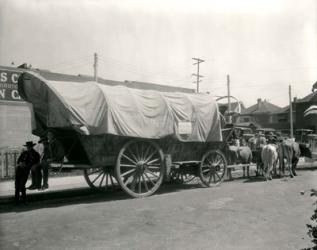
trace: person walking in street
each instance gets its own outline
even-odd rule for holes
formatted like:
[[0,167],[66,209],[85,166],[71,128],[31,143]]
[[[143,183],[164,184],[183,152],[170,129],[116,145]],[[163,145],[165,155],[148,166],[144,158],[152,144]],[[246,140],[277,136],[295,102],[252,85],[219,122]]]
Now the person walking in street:
[[16,170],[15,177],[15,204],[18,205],[20,201],[20,194],[21,192],[22,203],[26,205],[26,190],[25,186],[31,169],[34,165],[38,164],[40,160],[40,156],[38,152],[36,152],[33,147],[37,144],[35,144],[31,141],[29,141],[24,145],[26,148],[26,150],[22,152],[20,156],[18,157]]

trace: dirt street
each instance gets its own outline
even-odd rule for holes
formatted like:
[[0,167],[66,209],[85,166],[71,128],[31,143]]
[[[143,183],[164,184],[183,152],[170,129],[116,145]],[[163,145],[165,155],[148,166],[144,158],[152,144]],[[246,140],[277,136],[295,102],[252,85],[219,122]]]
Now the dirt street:
[[268,182],[257,179],[241,179],[223,183],[218,188],[200,188],[194,185],[164,186],[158,194],[144,199],[131,199],[120,191],[106,196],[102,196],[77,198],[72,201],[37,202],[25,208],[0,208],[1,233],[0,238],[1,249],[134,249],[253,249],[299,249],[311,246],[310,239],[307,235],[307,229],[306,224],[313,212],[313,204],[314,198],[310,196],[309,190],[317,187],[317,170],[313,171],[299,171],[299,176],[293,179],[278,179]]

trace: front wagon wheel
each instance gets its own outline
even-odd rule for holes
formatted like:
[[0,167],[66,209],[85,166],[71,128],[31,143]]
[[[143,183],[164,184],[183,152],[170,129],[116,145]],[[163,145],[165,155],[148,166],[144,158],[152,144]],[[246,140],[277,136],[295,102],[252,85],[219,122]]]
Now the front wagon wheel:
[[114,189],[117,184],[117,182],[114,176],[114,173],[113,168],[105,167],[98,167],[100,168],[96,168],[84,169],[84,177],[87,183],[91,188],[95,190],[104,191]]
[[200,166],[199,171],[199,175],[202,182],[204,186],[210,187],[211,186],[216,186],[218,185],[224,180],[225,174],[227,167],[227,163],[225,157],[222,152],[221,152],[217,150],[211,150],[209,151],[203,155]]
[[163,180],[164,170],[164,159],[163,152],[156,143],[152,141],[133,140],[126,143],[120,151],[117,159],[115,171],[118,182],[121,187],[125,192],[133,197],[138,198],[149,196],[153,194],[160,186]]

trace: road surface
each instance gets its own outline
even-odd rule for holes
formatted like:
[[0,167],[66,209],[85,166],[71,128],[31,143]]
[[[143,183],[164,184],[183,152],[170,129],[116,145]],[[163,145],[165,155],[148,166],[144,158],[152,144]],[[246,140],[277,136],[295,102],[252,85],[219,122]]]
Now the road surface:
[[7,207],[0,208],[0,220],[1,224],[0,245],[1,249],[120,249],[247,249],[299,249],[311,246],[311,240],[308,236],[306,224],[310,222],[314,207],[313,203],[315,198],[310,196],[309,190],[317,187],[317,170],[313,171],[299,171],[299,176],[293,179],[277,179],[267,182],[256,178],[236,180],[222,183],[218,188],[202,188],[196,185],[181,185],[163,186],[158,194],[142,199],[132,199],[120,191],[105,195],[96,194],[90,197],[74,197],[74,199],[37,202],[21,208]]

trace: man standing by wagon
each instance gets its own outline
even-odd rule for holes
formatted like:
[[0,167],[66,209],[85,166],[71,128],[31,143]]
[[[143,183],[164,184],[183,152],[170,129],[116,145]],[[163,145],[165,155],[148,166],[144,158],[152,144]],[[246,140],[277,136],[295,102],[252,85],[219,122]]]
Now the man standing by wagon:
[[25,185],[27,181],[30,171],[32,167],[33,166],[39,163],[40,159],[40,157],[39,153],[34,150],[33,148],[35,144],[31,141],[29,141],[24,145],[27,149],[28,150],[22,152],[17,161],[17,165],[15,177],[15,204],[18,205],[20,201],[20,192],[21,194],[23,203],[26,204],[26,190]]
[[[40,163],[33,166],[31,170],[32,176],[32,185],[27,189],[43,189],[43,190],[48,188],[48,174],[49,164],[48,160],[50,156],[50,152],[48,140],[46,136],[42,136],[38,142],[38,151],[40,155]],[[43,180],[43,185],[41,185],[42,183],[42,178]]]

